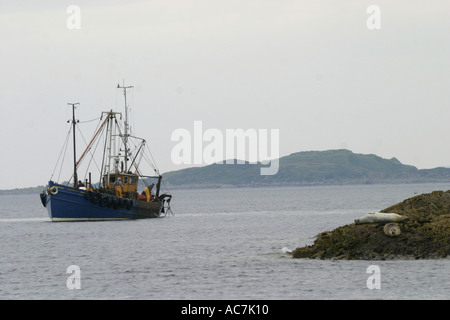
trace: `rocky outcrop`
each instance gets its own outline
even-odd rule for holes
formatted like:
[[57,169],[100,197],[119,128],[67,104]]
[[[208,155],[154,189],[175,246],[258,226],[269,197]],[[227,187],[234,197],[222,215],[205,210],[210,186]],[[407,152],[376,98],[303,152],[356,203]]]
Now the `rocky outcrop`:
[[435,191],[431,193],[415,196],[381,211],[400,214],[410,219],[397,224],[398,230],[393,231],[391,225],[388,229],[385,224],[357,224],[353,223],[345,226],[339,227],[332,231],[319,234],[313,245],[295,249],[292,253],[294,258],[344,259],[376,260],[395,259],[436,259],[450,256],[450,191]]

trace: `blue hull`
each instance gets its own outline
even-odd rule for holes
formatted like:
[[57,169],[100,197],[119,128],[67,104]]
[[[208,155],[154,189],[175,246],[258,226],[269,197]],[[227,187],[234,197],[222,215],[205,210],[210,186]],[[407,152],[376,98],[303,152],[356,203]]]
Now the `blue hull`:
[[[90,221],[113,220],[123,220],[161,217],[162,206],[160,202],[147,202],[132,200],[118,201],[118,198],[109,196],[104,194],[100,195],[107,201],[95,201],[89,198],[86,190],[77,189],[72,187],[61,185],[50,181],[48,186],[41,196],[42,203],[47,209],[49,216],[52,221]],[[113,206],[113,199],[118,202]]]

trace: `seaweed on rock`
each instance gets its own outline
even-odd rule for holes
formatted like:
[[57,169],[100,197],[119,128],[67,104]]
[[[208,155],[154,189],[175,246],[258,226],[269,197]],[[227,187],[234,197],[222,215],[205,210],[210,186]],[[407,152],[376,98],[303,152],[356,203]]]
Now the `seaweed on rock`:
[[365,224],[357,225],[353,223],[348,225],[339,227],[332,231],[319,234],[313,245],[295,249],[292,253],[293,258],[306,258],[360,260],[412,259],[431,259],[444,258],[450,255],[450,190],[448,191],[437,191],[427,194],[423,194],[407,199],[402,202],[385,209],[380,212],[392,212],[409,217],[411,219],[400,224],[401,234],[395,237],[388,236],[384,233],[382,224]]

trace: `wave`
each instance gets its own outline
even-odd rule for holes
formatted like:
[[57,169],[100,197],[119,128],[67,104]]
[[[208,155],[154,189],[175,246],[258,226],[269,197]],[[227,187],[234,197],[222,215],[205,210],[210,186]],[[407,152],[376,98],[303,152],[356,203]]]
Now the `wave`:
[[0,223],[3,222],[28,222],[45,221],[49,221],[49,218],[47,217],[41,217],[37,218],[4,218],[0,219]]

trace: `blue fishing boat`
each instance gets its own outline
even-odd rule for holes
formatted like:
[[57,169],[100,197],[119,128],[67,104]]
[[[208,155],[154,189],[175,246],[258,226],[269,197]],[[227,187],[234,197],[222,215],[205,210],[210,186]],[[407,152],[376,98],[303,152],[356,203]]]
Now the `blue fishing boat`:
[[[67,182],[61,183],[56,182],[51,178],[47,185],[40,195],[43,206],[47,209],[51,221],[87,221],[110,220],[123,220],[149,218],[160,218],[166,216],[171,211],[170,206],[172,195],[167,192],[161,193],[162,176],[157,169],[155,164],[151,164],[156,175],[151,176],[143,175],[140,169],[140,163],[143,158],[149,161],[149,157],[145,155],[146,141],[131,134],[129,129],[128,118],[127,92],[132,86],[118,85],[117,88],[123,89],[125,104],[125,115],[124,120],[122,124],[122,113],[112,111],[102,112],[99,123],[90,142],[78,160],[76,154],[76,127],[79,121],[75,120],[75,108],[79,103],[70,103],[72,110],[71,129],[68,134],[64,148],[67,148],[69,135],[73,133],[73,174]],[[103,144],[101,160],[100,178],[98,183],[92,183],[91,174],[84,178],[84,183],[78,176],[78,169],[88,154],[92,156],[90,164],[95,155],[92,149],[97,150],[101,141]],[[144,189],[141,193],[137,192],[139,184]],[[156,183],[151,183],[152,179]]]

